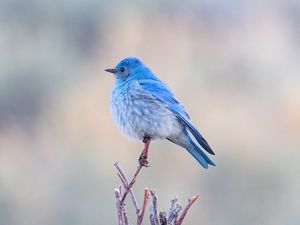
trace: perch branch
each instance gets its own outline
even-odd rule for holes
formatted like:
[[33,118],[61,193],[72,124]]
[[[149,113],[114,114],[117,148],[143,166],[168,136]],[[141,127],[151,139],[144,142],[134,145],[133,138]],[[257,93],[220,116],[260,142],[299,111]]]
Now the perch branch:
[[136,180],[137,177],[143,166],[144,165],[139,164],[133,178],[129,184],[126,188],[126,189],[122,197],[120,204],[124,204],[124,201],[128,193],[131,189]]
[[126,192],[127,188],[128,189],[132,199],[132,201],[134,205],[136,212],[137,216],[140,210],[135,196],[130,186],[130,189],[129,186],[129,182],[123,170],[117,161],[116,163],[115,161],[114,165],[116,168],[118,172],[118,175],[121,181],[122,182]]

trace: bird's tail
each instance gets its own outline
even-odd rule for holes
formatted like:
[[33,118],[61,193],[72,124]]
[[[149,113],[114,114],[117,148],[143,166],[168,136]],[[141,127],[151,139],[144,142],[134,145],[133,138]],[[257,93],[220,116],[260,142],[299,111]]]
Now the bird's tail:
[[200,163],[200,165],[206,169],[210,166],[209,165],[215,166],[214,162],[201,150],[199,146],[197,146],[190,138],[190,145],[186,147],[187,151]]

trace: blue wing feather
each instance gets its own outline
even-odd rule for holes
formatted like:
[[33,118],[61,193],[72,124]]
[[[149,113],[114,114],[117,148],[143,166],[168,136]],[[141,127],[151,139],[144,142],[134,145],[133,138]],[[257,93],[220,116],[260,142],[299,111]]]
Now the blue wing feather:
[[150,80],[146,79],[148,80],[143,80],[139,81],[140,85],[146,90],[150,92],[155,98],[167,105],[170,110],[175,113],[180,113],[189,119],[190,118],[188,114],[185,110],[183,106],[176,100],[175,96],[172,92],[165,84],[158,80]]
[[214,155],[214,153],[210,147],[207,142],[200,133],[195,127],[190,120],[190,118],[188,114],[185,110],[183,106],[177,101],[175,96],[169,88],[161,81],[157,79],[148,79],[146,80],[140,80],[139,82],[142,87],[146,90],[150,92],[156,99],[163,103],[167,105],[170,110],[175,114],[179,121],[183,123],[189,130],[193,135],[199,144],[209,153]]

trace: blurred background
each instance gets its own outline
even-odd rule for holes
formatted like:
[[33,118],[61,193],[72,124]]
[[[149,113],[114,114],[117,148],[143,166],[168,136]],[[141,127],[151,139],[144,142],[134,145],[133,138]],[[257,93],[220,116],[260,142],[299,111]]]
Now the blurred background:
[[[114,77],[103,71],[127,56],[139,56],[163,80],[172,88],[216,153],[213,159],[218,166],[205,171],[184,149],[166,141],[158,141],[152,144],[150,150],[150,168],[144,169],[134,188],[140,203],[145,186],[156,190],[159,200],[159,208],[168,209],[172,197],[176,194],[182,203],[186,202],[189,196],[200,193],[199,201],[191,208],[184,224],[214,225],[283,224],[295,225],[300,223],[300,151],[300,2],[296,0],[258,1],[217,0],[183,1],[127,1],[81,0],[77,1],[1,0],[0,9],[0,225],[81,225],[118,224],[115,209],[114,188],[120,184],[113,163],[118,160],[129,176],[133,175],[143,144],[130,141],[121,135],[113,123],[109,111],[110,92],[114,83]],[[133,219],[132,204],[128,201],[128,210]]]

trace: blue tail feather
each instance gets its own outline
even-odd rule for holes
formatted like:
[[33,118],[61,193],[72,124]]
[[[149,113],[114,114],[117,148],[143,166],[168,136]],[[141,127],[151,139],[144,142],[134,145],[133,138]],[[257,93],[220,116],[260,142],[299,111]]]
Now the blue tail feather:
[[201,165],[202,166],[206,169],[210,166],[209,165],[215,166],[214,162],[201,150],[199,146],[197,146],[191,139],[190,141],[191,145],[190,146],[186,148],[189,153],[198,161]]
[[215,155],[215,154],[211,148],[208,144],[207,142],[196,128],[191,122],[190,120],[181,115],[178,115],[177,117],[189,130],[195,138],[200,145],[209,153],[213,155]]

